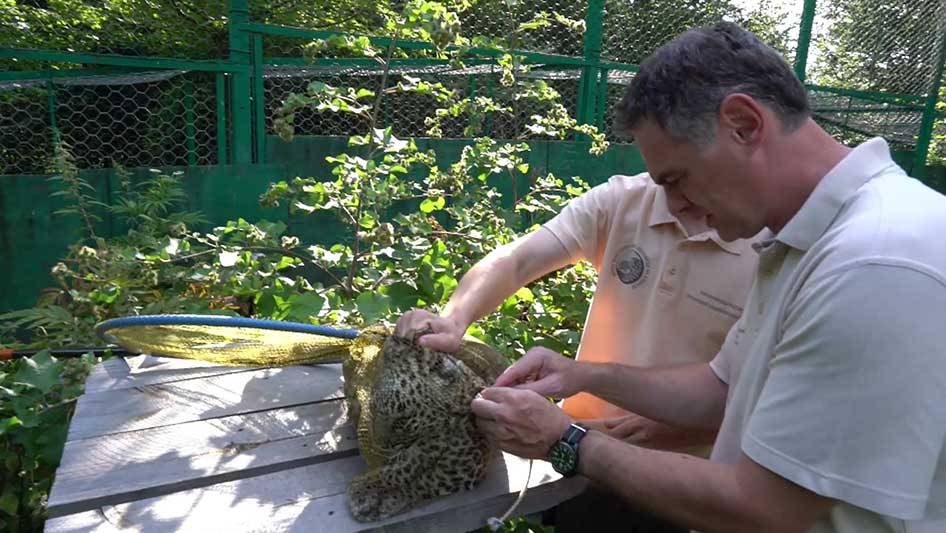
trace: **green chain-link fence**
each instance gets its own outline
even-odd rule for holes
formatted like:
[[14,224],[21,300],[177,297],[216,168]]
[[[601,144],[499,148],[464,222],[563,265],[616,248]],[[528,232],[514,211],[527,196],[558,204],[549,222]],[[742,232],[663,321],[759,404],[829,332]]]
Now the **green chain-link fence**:
[[214,79],[205,75],[166,70],[165,71],[63,78],[52,80],[22,80],[11,83],[0,83],[0,106],[7,107],[8,113],[0,112],[0,159],[1,173],[43,173],[48,165],[48,149],[57,139],[70,148],[80,169],[109,167],[116,163],[129,166],[205,165],[218,163]]
[[[808,72],[809,81],[815,84],[811,93],[814,106],[823,121],[855,139],[876,135],[883,135],[901,150],[912,150],[924,136],[923,128],[932,91],[942,75],[946,29],[946,3],[938,1],[894,0],[827,0],[817,3]],[[943,147],[937,147],[936,157],[941,159]],[[931,98],[935,105],[935,92]]]
[[[53,144],[59,139],[73,148],[79,167],[199,165],[263,161],[276,110],[288,94],[301,91],[313,80],[338,85],[375,84],[381,71],[354,60],[304,61],[305,46],[332,30],[384,36],[384,22],[405,7],[405,0],[318,2],[271,0],[192,1],[170,0],[126,0],[122,2],[62,1],[54,3],[16,2],[0,5],[0,174],[41,174],[48,166]],[[580,120],[610,130],[613,106],[634,74],[635,65],[664,42],[692,26],[730,19],[752,30],[783,53],[809,85],[817,121],[851,143],[876,134],[886,137],[898,150],[913,152],[917,173],[925,160],[946,160],[946,105],[937,97],[946,53],[946,0],[695,0],[683,3],[673,0],[479,0],[460,15],[464,34],[495,38],[509,37],[519,25],[544,12],[584,21],[584,37],[555,24],[536,29],[512,43],[517,49],[533,53],[531,76],[545,79],[563,95],[563,102]],[[472,63],[463,69],[421,62],[393,71],[442,83],[471,97],[500,93],[497,69]],[[425,136],[426,128],[419,118],[430,102],[413,94],[385,100],[381,119],[401,135]],[[303,113],[297,117],[297,134],[350,135],[363,126],[348,115]],[[531,109],[523,102],[508,116],[496,116],[487,124],[486,133],[498,138],[516,136]],[[444,137],[463,137],[463,124],[446,122]]]

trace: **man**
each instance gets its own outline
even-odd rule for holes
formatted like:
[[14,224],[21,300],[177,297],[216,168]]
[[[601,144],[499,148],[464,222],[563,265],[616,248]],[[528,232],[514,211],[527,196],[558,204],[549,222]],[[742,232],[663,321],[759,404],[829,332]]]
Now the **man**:
[[[946,224],[946,198],[907,177],[891,159],[886,142],[876,138],[850,151],[812,122],[803,86],[776,52],[736,26],[726,23],[685,33],[644,61],[620,106],[621,124],[635,137],[654,181],[707,212],[707,220],[725,240],[752,236],[767,228],[759,245],[756,279],[742,315],[713,362],[651,369],[575,362],[543,349],[533,349],[471,404],[482,429],[506,450],[525,457],[551,458],[565,474],[579,473],[675,523],[703,531],[946,531],[946,327],[946,244],[939,232]],[[544,396],[567,397],[583,390],[647,417],[685,427],[720,428],[710,460],[629,445],[603,433],[571,426],[574,418],[548,402]]]

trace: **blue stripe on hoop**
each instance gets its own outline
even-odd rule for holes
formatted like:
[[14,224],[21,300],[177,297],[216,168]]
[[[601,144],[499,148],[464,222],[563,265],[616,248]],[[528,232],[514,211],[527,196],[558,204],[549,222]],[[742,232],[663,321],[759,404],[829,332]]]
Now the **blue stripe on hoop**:
[[303,333],[349,339],[357,338],[358,331],[353,329],[347,329],[293,322],[217,315],[167,314],[165,315],[149,315],[133,316],[111,319],[101,322],[95,326],[95,331],[101,338],[109,330],[116,328],[143,326],[169,326],[184,325],[234,327],[264,329]]

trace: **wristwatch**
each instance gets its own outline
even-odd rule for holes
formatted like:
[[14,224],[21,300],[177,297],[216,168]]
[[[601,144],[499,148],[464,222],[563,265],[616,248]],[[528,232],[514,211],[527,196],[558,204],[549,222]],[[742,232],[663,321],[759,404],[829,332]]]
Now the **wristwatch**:
[[561,438],[551,449],[549,453],[549,461],[557,472],[566,477],[574,476],[577,472],[579,460],[579,443],[584,438],[587,433],[587,429],[576,423],[572,423],[564,433]]

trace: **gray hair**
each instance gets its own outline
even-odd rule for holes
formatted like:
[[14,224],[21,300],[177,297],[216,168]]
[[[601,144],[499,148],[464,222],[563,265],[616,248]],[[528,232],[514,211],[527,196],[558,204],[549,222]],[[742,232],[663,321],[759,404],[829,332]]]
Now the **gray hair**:
[[642,120],[653,120],[673,137],[703,146],[715,137],[716,120],[722,101],[730,94],[743,93],[761,102],[775,112],[787,131],[794,131],[811,116],[806,90],[782,56],[751,33],[731,23],[723,22],[710,27],[689,30],[662,46],[643,62],[616,109],[615,130],[631,138],[630,130],[638,126]]

